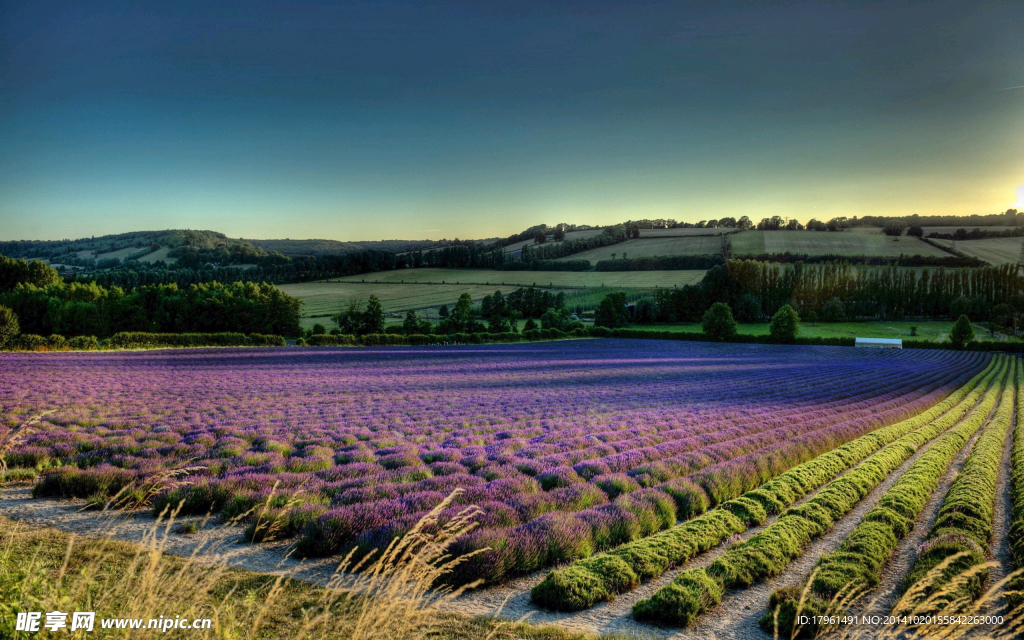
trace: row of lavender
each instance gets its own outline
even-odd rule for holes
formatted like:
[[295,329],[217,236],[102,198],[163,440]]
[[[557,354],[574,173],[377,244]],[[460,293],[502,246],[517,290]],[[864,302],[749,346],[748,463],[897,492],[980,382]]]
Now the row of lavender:
[[486,347],[359,350],[261,350],[98,354],[11,354],[0,361],[0,401],[11,426],[39,411],[54,409],[47,422],[7,457],[10,465],[54,467],[37,486],[37,495],[106,496],[168,469],[202,467],[194,484],[165,493],[157,506],[185,501],[185,512],[239,514],[266,500],[275,483],[276,532],[301,533],[305,552],[326,555],[357,545],[368,550],[398,535],[455,487],[466,489],[461,502],[481,505],[483,529],[464,542],[464,548],[493,547],[465,569],[464,577],[498,580],[642,537],[739,494],[794,465],[875,428],[899,421],[932,405],[984,366],[986,356],[942,351],[879,352],[837,348],[614,341],[583,341]]

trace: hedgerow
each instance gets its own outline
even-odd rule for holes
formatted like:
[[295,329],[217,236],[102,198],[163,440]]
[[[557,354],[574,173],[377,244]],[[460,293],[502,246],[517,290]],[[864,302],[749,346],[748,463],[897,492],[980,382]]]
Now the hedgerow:
[[[869,588],[878,584],[885,564],[895,551],[899,540],[907,534],[952,461],[969,437],[970,427],[962,425],[935,442],[900,478],[834,552],[821,557],[801,586],[777,590],[770,599],[768,612],[759,620],[763,629],[773,633],[777,621],[779,633],[790,636],[797,614],[809,619],[798,631],[803,635],[816,637],[821,630],[814,616],[842,615],[841,610]],[[1015,385],[1006,384],[1000,395],[998,409],[978,440],[963,468],[946,497],[935,525],[909,580],[914,582],[950,555],[966,550],[973,552],[956,566],[961,571],[982,561],[984,557],[975,554],[987,545],[990,536],[996,481],[1002,446],[1011,423]],[[967,521],[975,536],[965,535],[950,525]]]
[[[747,541],[733,546],[707,568],[684,571],[672,584],[634,606],[634,615],[637,619],[687,625],[703,611],[719,602],[722,588],[743,588],[779,573],[802,552],[806,545],[829,530],[833,522],[843,517],[865,496],[926,443],[953,427],[951,431],[933,444],[928,451],[941,451],[934,456],[950,460],[988,416],[998,397],[993,388],[984,392],[981,402],[964,420],[947,415],[905,435],[830,483],[806,503],[783,513],[777,521]],[[1005,374],[1007,360],[1000,357],[999,378]],[[708,588],[709,580],[718,584],[715,588]]]
[[[947,428],[962,418],[976,402],[997,370],[993,362],[987,368],[930,409],[912,418],[864,435],[785,472],[762,486],[689,521],[646,538],[634,541],[612,550],[578,561],[566,568],[554,570],[530,592],[536,604],[555,610],[572,611],[588,608],[638,586],[640,581],[651,579],[709,549],[751,525],[762,523],[768,515],[778,513],[880,448],[934,421],[940,421]],[[675,499],[679,514],[686,518],[702,512],[709,506],[705,490],[682,477],[660,488]]]
[[156,333],[134,332],[120,332],[111,337],[104,345],[109,348],[129,349],[136,348],[181,347],[216,346],[284,346],[284,341],[283,337],[263,334],[223,333]]

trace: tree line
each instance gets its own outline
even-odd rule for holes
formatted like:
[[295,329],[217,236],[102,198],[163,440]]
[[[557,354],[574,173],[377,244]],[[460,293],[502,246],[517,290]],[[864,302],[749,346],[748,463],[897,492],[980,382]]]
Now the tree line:
[[294,335],[298,333],[301,301],[266,283],[244,282],[223,283],[209,282],[180,287],[175,283],[138,286],[128,290],[115,286],[107,287],[95,282],[65,282],[53,268],[38,261],[29,262],[0,257],[0,305],[9,311],[20,332],[24,334],[107,337],[119,332],[208,333],[228,331],[264,334]]
[[[657,290],[650,298],[637,302],[624,318],[639,322],[698,322],[712,305],[719,302],[727,304],[739,322],[759,322],[771,317],[783,306],[790,305],[802,315],[811,314],[831,322],[858,319],[954,318],[965,315],[976,322],[1024,315],[1024,278],[1019,274],[1017,265],[948,270],[941,268],[856,267],[847,263],[805,264],[801,262],[786,264],[749,260],[730,260],[724,265],[711,267],[700,284]],[[626,308],[624,296],[618,306]],[[604,326],[623,326],[613,323]]]

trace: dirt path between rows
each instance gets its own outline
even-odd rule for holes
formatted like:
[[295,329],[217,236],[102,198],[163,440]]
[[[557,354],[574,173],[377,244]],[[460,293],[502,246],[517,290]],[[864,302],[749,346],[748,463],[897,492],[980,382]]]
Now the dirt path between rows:
[[[1015,432],[1017,427],[1017,419],[1015,410],[1013,423],[1003,449],[998,480],[993,525],[993,537],[989,550],[990,558],[999,564],[991,570],[988,585],[993,585],[1003,580],[1016,569],[1012,560],[1009,532],[1013,519],[1013,506],[1011,476],[1012,468],[1011,457]],[[992,604],[994,609],[1000,609],[1006,606],[1005,600],[1002,596]]]
[[167,526],[160,526],[149,510],[125,513],[104,513],[82,510],[83,501],[31,498],[31,487],[23,486],[0,486],[0,516],[32,526],[47,526],[88,538],[108,538],[137,543],[152,543],[155,537],[157,548],[166,553],[187,557],[192,556],[246,570],[275,575],[285,575],[316,584],[325,584],[336,569],[338,558],[295,560],[288,557],[290,543],[249,544],[242,540],[243,526],[218,524],[200,517],[179,518],[175,523],[195,522],[201,526],[196,534],[184,535],[171,532]]
[[[952,483],[958,475],[983,429],[979,430],[958,454],[917,518],[910,533],[898,542],[897,548],[891,559],[886,563],[878,586],[862,600],[860,605],[850,611],[857,615],[875,615],[884,616],[888,614],[899,598],[902,582],[915,561],[920,547],[937,517],[939,509]],[[873,627],[859,627],[858,631],[865,632]]]
[[[835,551],[850,532],[859,525],[864,515],[877,505],[882,496],[894,485],[908,468],[931,446],[934,440],[919,450],[858,503],[854,509],[834,525],[833,529],[807,547],[804,553],[792,563],[779,575],[765,582],[754,585],[750,588],[726,595],[719,608],[705,615],[714,619],[716,611],[729,611],[729,614],[712,621],[716,635],[701,635],[673,636],[680,638],[731,638],[757,640],[765,640],[771,636],[758,628],[758,620],[766,609],[769,597],[776,589],[800,582],[812,569],[822,555]],[[948,481],[951,481],[963,460],[980,433],[980,428],[963,449],[947,474]]]

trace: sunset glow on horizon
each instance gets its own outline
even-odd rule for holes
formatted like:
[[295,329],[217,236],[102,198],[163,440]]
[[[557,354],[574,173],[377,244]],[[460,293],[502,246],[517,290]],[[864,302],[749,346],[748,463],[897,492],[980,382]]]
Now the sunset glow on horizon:
[[496,237],[542,223],[607,224],[650,217],[689,221],[745,216],[827,220],[831,217],[993,214],[1024,206],[1024,90],[1005,90],[1024,84],[1024,2],[999,0],[975,2],[697,2],[589,3],[452,2],[140,3],[4,2],[0,7],[0,239],[57,239],[165,228],[211,229],[233,237],[353,240]]

